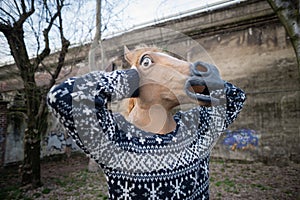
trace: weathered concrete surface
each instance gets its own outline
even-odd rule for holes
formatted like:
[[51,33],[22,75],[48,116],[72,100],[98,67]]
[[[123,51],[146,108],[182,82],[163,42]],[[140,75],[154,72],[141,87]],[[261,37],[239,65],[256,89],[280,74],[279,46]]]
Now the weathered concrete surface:
[[[123,59],[117,57],[123,54],[123,44],[131,48],[141,43],[166,47],[191,60],[197,59],[215,63],[219,68],[223,78],[235,84],[244,89],[247,95],[247,99],[244,109],[235,123],[230,128],[231,130],[248,129],[254,130],[259,141],[257,146],[241,149],[231,148],[222,144],[222,137],[219,141],[220,144],[213,149],[213,156],[237,159],[260,160],[270,163],[285,164],[290,161],[300,162],[300,149],[299,145],[300,137],[300,79],[294,52],[284,29],[265,0],[258,0],[246,2],[229,7],[209,12],[199,14],[132,31],[116,37],[102,41],[106,51],[106,58],[115,57],[118,61],[118,65],[124,67],[128,66]],[[58,82],[67,77],[85,73],[91,70],[87,63],[89,45],[80,47],[73,48],[68,55],[67,64]],[[7,79],[0,87],[1,91],[14,91],[22,86],[21,82],[17,79]],[[202,51],[193,51],[186,52],[186,49],[192,48],[192,40],[174,32],[174,30],[178,31],[189,36],[203,47]],[[48,77],[46,73],[41,70],[37,75],[37,82],[44,84]],[[11,66],[3,66],[0,71],[0,77],[5,77]],[[8,92],[3,94],[9,98]],[[159,30],[157,27],[165,28]],[[52,63],[50,58],[48,62]]]
[[[238,119],[231,128],[235,129],[244,128],[254,129],[260,134],[259,147],[251,151],[243,153],[239,152],[225,152],[232,158],[238,157],[242,158],[245,156],[249,159],[260,159],[267,162],[277,162],[284,163],[290,160],[299,162],[300,118],[299,74],[293,50],[285,34],[285,30],[278,23],[274,23],[233,33],[227,36],[220,36],[220,41],[218,45],[213,45],[215,48],[209,51],[214,60],[220,68],[224,78],[234,83],[245,90],[248,98],[244,109]],[[221,148],[217,155],[223,154],[226,149]],[[211,41],[214,41],[212,36]]]

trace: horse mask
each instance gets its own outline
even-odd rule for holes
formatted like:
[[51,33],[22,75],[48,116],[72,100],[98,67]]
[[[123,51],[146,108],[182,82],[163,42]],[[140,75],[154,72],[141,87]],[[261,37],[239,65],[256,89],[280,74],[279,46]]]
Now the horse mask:
[[[179,59],[161,51],[156,48],[148,47],[138,48],[132,51],[125,47],[125,58],[130,64],[132,69],[134,69],[138,71],[140,83],[139,84],[139,94],[137,98],[129,100],[129,115],[136,105],[141,108],[134,116],[130,116],[133,123],[135,118],[144,118],[141,123],[144,124],[150,123],[145,116],[146,115],[152,116],[152,120],[155,119],[160,126],[159,127],[166,123],[166,119],[173,108],[179,105],[194,103],[205,106],[210,106],[219,104],[219,98],[212,96],[210,91],[216,90],[224,88],[224,81],[221,79],[217,68],[210,64],[198,61],[199,62],[192,63]],[[141,110],[147,110],[147,112],[141,112]]]

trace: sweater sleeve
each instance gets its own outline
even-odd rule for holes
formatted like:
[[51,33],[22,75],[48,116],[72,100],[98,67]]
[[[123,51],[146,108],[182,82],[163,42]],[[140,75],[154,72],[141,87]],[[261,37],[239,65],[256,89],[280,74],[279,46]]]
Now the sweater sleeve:
[[116,127],[112,113],[107,108],[107,102],[119,100],[129,97],[133,97],[137,96],[139,83],[139,79],[138,72],[132,68],[128,70],[119,70],[111,72],[105,72],[95,71],[79,77],[70,78],[63,82],[59,85],[52,87],[48,94],[47,99],[49,109],[59,120],[64,126],[70,135],[76,143],[85,153],[89,154],[94,158],[98,160],[101,143],[103,141],[103,137],[112,138]]
[[216,105],[210,107],[198,106],[186,112],[183,116],[184,123],[188,128],[190,130],[195,130],[197,137],[197,144],[196,146],[199,157],[207,156],[208,155],[220,136],[230,124],[234,122],[241,110],[246,99],[245,93],[239,88],[230,83],[226,82],[224,84],[224,89],[212,92],[211,96],[212,95],[220,100],[220,103]]
[[225,85],[226,105],[226,110],[224,128],[222,129],[226,129],[231,123],[233,123],[242,109],[245,101],[246,100],[246,96],[244,92],[244,91],[239,88],[228,82],[226,82]]

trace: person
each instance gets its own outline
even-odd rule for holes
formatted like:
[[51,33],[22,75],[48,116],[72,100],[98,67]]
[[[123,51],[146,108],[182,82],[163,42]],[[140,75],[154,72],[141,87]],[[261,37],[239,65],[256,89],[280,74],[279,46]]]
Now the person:
[[[182,200],[193,199],[209,199],[209,161],[211,149],[220,135],[236,118],[241,109],[246,98],[244,92],[237,87],[221,79],[218,69],[213,65],[201,62],[192,63],[170,56],[156,48],[148,47],[130,51],[126,49],[125,58],[131,65],[132,69],[118,70],[110,72],[95,71],[79,77],[70,78],[50,90],[47,101],[50,109],[60,120],[80,148],[98,163],[106,175],[109,194],[109,199],[139,200],[148,199]],[[132,104],[127,116],[113,112],[106,107],[109,102],[119,101],[130,97]],[[192,108],[185,110],[181,109],[173,115],[174,108],[184,104],[193,104]]]

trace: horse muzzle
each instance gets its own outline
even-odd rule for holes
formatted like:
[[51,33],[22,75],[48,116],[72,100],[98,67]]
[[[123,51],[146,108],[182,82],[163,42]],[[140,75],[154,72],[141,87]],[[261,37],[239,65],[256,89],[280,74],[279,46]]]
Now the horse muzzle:
[[212,95],[213,91],[220,90],[224,90],[224,82],[220,77],[218,69],[213,65],[205,62],[198,61],[196,62],[191,64],[190,69],[191,76],[188,78],[185,84],[185,91],[188,96],[193,99],[199,101],[209,104],[215,104],[213,105],[219,104],[220,99],[219,98]]

